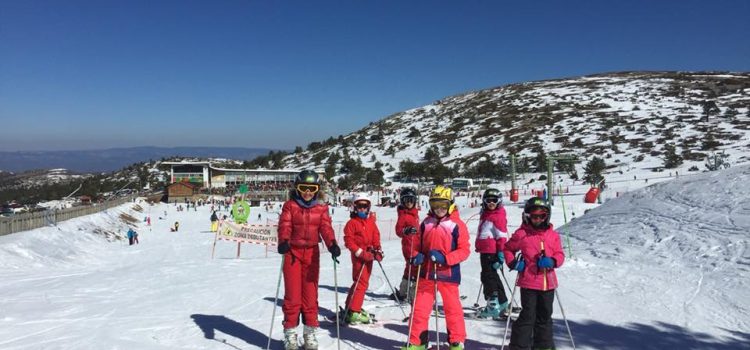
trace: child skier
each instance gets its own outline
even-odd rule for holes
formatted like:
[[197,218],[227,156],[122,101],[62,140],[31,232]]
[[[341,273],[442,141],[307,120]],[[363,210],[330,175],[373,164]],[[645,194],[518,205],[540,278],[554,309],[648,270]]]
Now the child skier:
[[480,318],[499,318],[501,311],[507,308],[508,300],[499,275],[496,269],[501,269],[505,260],[503,250],[507,237],[507,222],[505,209],[502,205],[502,194],[497,189],[489,188],[483,193],[480,215],[480,219],[475,244],[476,252],[480,253],[481,273],[481,280],[486,306],[476,316]]
[[411,303],[414,297],[413,281],[417,279],[416,272],[416,268],[412,265],[409,262],[414,246],[414,242],[419,224],[419,213],[416,206],[417,198],[415,190],[411,188],[403,188],[400,193],[400,203],[397,209],[398,218],[396,223],[395,230],[396,234],[401,238],[402,252],[405,262],[405,266],[401,282],[397,294],[394,299],[397,297],[399,301],[407,301]]
[[[511,238],[505,245],[504,251],[510,268],[518,271],[517,284],[521,289],[521,302],[522,310],[517,320],[513,323],[510,344],[510,349],[516,350],[535,349],[554,349],[552,314],[555,289],[558,285],[555,270],[563,264],[565,256],[559,236],[550,223],[551,208],[548,202],[540,198],[531,198],[524,205],[523,222],[520,228],[516,230]],[[513,259],[514,253],[521,251],[520,258]]]
[[343,315],[346,322],[351,324],[368,323],[372,321],[370,316],[362,307],[366,290],[369,285],[369,279],[372,272],[373,260],[382,261],[383,255],[380,242],[380,235],[374,215],[370,215],[371,203],[366,194],[360,193],[354,197],[352,211],[349,219],[344,229],[344,239],[345,245],[351,253],[353,283],[346,300],[348,314]]
[[320,185],[317,173],[311,170],[304,170],[297,175],[294,182],[294,189],[289,200],[284,203],[278,225],[278,252],[285,255],[283,266],[284,285],[285,293],[282,308],[284,315],[283,325],[284,329],[284,346],[286,350],[295,350],[299,348],[296,330],[301,314],[304,325],[304,348],[308,350],[319,348],[315,333],[319,325],[318,316],[319,244],[321,237],[334,259],[340,255],[340,249],[336,242],[327,206],[319,201]]
[[466,336],[464,316],[459,296],[460,272],[460,263],[468,258],[470,251],[469,235],[465,223],[460,219],[453,200],[453,194],[450,188],[438,184],[430,194],[430,211],[419,227],[411,261],[413,265],[422,265],[411,317],[411,331],[409,335],[409,344],[401,350],[425,350],[428,342],[428,321],[439,291],[442,298],[450,345],[448,350],[461,350]]

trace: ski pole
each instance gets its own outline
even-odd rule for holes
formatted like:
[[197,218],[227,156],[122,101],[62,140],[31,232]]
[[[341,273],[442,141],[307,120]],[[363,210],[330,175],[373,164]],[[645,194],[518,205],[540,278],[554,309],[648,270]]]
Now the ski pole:
[[[407,259],[408,271],[408,281],[407,285],[406,298],[408,302],[411,298],[411,303],[413,303],[414,296],[410,295],[411,291],[411,283],[412,285],[411,275],[412,267],[408,260]],[[413,250],[413,238],[414,237],[410,238],[410,246],[409,253],[410,255]]]
[[[509,314],[507,318],[503,337],[502,342],[501,350],[504,350],[505,342],[505,340],[507,336],[508,328],[510,323],[511,315]],[[511,300],[513,300],[515,293],[517,285],[520,272],[519,272],[516,277],[511,295]]]
[[[411,310],[409,318],[409,331],[407,335],[406,348],[410,345],[409,339],[412,331],[413,321],[413,316],[415,303],[414,299],[411,306]],[[420,264],[417,269],[417,274],[415,284],[415,300],[416,298],[416,290],[418,289],[419,279],[420,274],[422,265]]]
[[282,255],[277,284],[276,293],[274,301],[274,305],[272,315],[271,324],[268,336],[268,341],[266,350],[270,350],[272,332],[274,323],[276,309],[280,288],[281,279],[283,272],[283,268],[285,259],[285,255],[286,254]]
[[479,302],[480,296],[482,292],[483,288],[483,282],[482,284],[480,279],[480,288],[477,295],[476,301],[473,306],[476,308],[478,308],[480,306],[478,302]]
[[347,299],[346,307],[345,307],[343,316],[344,318],[344,323],[347,316],[350,308],[351,300],[353,298],[353,294],[356,290],[365,267],[365,263],[363,263],[358,274],[358,276],[353,289],[349,291],[351,292],[350,296]]
[[564,311],[561,301],[557,292],[557,289],[555,289],[555,297],[557,298],[558,304],[559,306],[564,319],[569,336],[574,350],[576,349],[575,345],[571,331],[566,317]]
[[440,348],[439,322],[438,311],[438,299],[437,272],[437,268],[439,265],[433,262],[434,289],[435,309],[435,315],[436,337],[436,349],[439,350]]
[[334,277],[335,299],[336,325],[337,349],[340,350],[340,326],[339,303],[338,293],[337,272],[337,265],[339,262],[336,257],[332,257],[333,264],[334,270]]
[[[509,289],[510,287],[510,286],[502,268],[501,266],[500,272],[501,270],[501,275],[505,283],[505,287],[506,285]],[[511,303],[509,312],[509,316],[512,310],[512,306],[515,304],[516,306],[520,306],[514,301],[516,300],[511,299]]]
[[400,309],[401,309],[402,313],[406,318],[407,316],[400,301],[398,297],[395,289],[390,282],[384,269],[380,261],[376,260],[389,286],[392,292],[393,292]]

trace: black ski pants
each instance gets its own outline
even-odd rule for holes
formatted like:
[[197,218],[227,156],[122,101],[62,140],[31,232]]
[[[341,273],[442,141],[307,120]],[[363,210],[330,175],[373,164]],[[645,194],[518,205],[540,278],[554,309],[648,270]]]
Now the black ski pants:
[[513,323],[510,344],[510,349],[515,350],[527,350],[541,348],[554,348],[552,317],[554,297],[554,290],[543,291],[521,288],[521,303],[522,309],[517,320]]
[[488,254],[482,253],[480,254],[481,272],[481,282],[483,286],[483,292],[485,300],[489,300],[493,295],[497,295],[500,303],[502,304],[508,301],[505,291],[498,273],[492,266],[492,264],[499,261],[496,254]]

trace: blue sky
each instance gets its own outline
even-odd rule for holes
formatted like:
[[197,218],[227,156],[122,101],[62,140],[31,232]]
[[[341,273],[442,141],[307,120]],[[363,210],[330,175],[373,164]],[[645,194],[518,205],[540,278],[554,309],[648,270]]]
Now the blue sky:
[[234,1],[24,1],[0,0],[0,151],[86,149],[137,146],[233,146],[289,149],[340,134],[347,134],[391,114],[430,103],[442,97],[510,83],[625,70],[750,70],[750,2],[746,1]]

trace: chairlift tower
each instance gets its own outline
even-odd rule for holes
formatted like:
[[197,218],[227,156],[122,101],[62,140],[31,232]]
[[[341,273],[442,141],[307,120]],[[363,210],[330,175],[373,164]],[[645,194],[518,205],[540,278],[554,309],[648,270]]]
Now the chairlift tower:
[[576,161],[578,157],[570,155],[561,155],[557,156],[547,156],[547,165],[548,169],[547,176],[547,198],[550,205],[554,205],[554,198],[553,194],[554,188],[554,181],[553,177],[554,163],[556,161]]

